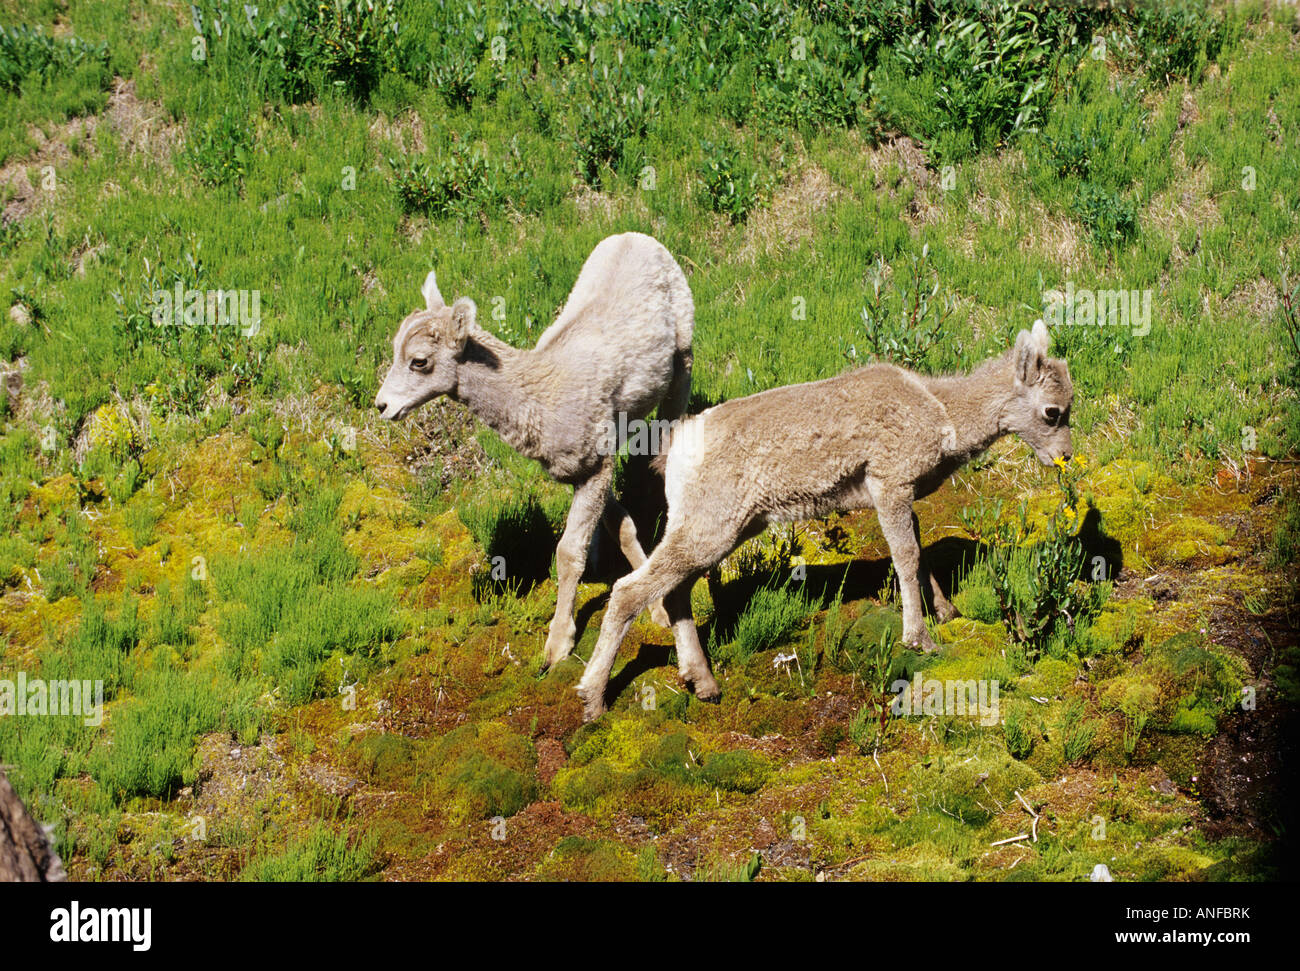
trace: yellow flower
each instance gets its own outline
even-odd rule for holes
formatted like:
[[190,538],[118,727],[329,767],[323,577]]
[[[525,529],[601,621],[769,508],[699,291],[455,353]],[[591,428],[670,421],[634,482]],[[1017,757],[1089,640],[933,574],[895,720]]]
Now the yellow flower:
[[1066,465],[1065,459],[1061,456],[1057,456],[1053,461],[1059,468],[1064,469]]
[[1076,517],[1075,509],[1068,507],[1064,511],[1065,515],[1072,520]]

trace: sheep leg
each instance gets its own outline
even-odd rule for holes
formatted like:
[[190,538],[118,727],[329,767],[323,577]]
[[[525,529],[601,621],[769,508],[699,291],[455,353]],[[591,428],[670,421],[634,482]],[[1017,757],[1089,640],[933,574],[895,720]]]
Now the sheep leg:
[[926,652],[936,651],[937,647],[925,626],[918,577],[920,565],[920,545],[913,527],[911,497],[902,491],[887,490],[876,484],[872,490],[880,526],[888,544],[899,582],[903,609],[903,641]]
[[700,700],[714,700],[720,695],[720,689],[709,668],[708,661],[699,639],[691,608],[690,595],[692,583],[689,579],[664,598],[664,602],[671,618],[678,659],[679,674]]
[[958,615],[958,611],[943,592],[938,581],[933,572],[926,565],[926,557],[922,549],[918,519],[914,510],[911,517],[918,550],[922,550],[920,558],[920,570],[925,576],[931,591],[935,617],[942,623],[952,619]]
[[[670,528],[669,532],[643,565],[615,583],[592,656],[576,689],[584,702],[584,720],[592,721],[606,710],[605,692],[617,652],[635,617],[653,600],[668,596],[667,607],[674,622],[674,632],[688,633],[685,624],[690,623],[689,596],[683,597],[678,588],[719,560],[731,547],[725,547],[717,558],[709,559],[719,545],[716,539],[686,537],[686,530]],[[698,638],[683,637],[679,644],[679,661],[687,665],[699,688],[708,691],[710,686],[697,665],[703,654],[701,649],[697,659]],[[716,692],[716,682],[711,687]]]
[[572,651],[576,634],[574,611],[577,586],[585,567],[590,540],[603,511],[612,475],[612,463],[606,463],[592,477],[576,486],[565,529],[557,547],[556,564],[558,587],[556,611],[552,619],[545,644],[544,666],[549,667],[565,659]]
[[[603,517],[603,522],[606,529],[618,543],[623,554],[633,569],[639,568],[647,558],[638,540],[636,525],[626,510],[613,496],[612,491],[608,495]],[[653,621],[663,627],[671,626],[670,618],[661,600],[651,604],[650,610]]]

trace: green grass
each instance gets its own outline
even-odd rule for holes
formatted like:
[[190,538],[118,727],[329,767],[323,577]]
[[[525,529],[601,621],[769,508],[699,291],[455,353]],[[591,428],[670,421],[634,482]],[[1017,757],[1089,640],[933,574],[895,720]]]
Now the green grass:
[[378,864],[373,838],[361,837],[352,841],[347,833],[336,834],[323,824],[317,824],[306,835],[293,840],[281,850],[267,853],[253,860],[241,873],[241,879],[253,882],[284,882],[288,883],[356,881],[371,878]]
[[[622,811],[668,830],[708,810],[714,834],[752,833],[751,801],[800,791],[799,768],[732,744],[746,734],[817,738],[819,777],[850,763],[852,779],[826,782],[825,805],[802,806],[819,860],[853,861],[864,844],[896,851],[844,873],[873,878],[984,876],[982,848],[1004,834],[943,766],[971,757],[996,791],[1071,771],[1165,768],[1184,785],[1196,746],[1221,726],[1246,675],[1226,647],[1169,640],[1199,621],[1143,600],[1085,596],[1024,649],[1006,629],[1066,604],[1065,570],[1049,605],[1031,588],[1042,558],[1008,550],[1001,582],[984,556],[963,572],[956,600],[966,616],[937,659],[883,652],[898,617],[842,583],[828,615],[802,586],[765,587],[711,627],[724,702],[704,707],[625,658],[634,689],[657,684],[658,710],[615,706],[600,756],[577,754],[547,783],[543,741],[578,739],[563,669],[537,683],[529,667],[546,632],[553,551],[572,494],[491,434],[430,417],[430,437],[375,421],[370,404],[398,321],[421,303],[418,287],[432,266],[445,293],[476,298],[483,323],[514,344],[533,344],[562,304],[585,257],[603,236],[630,229],[654,233],[686,268],[696,304],[694,391],[700,405],[832,374],[873,356],[936,372],[967,367],[1004,348],[1064,289],[1152,291],[1151,332],[1062,325],[1052,335],[1074,378],[1076,448],[1099,472],[1133,468],[1131,530],[1141,542],[1177,487],[1212,505],[1226,495],[1214,472],[1297,452],[1296,348],[1282,296],[1300,235],[1300,78],[1293,9],[1257,1],[1100,5],[964,0],[745,4],[700,0],[582,6],[500,0],[259,5],[256,17],[228,0],[185,5],[0,0],[0,162],[14,178],[0,194],[0,359],[23,363],[23,397],[0,415],[0,673],[103,679],[109,718],[96,730],[69,719],[0,719],[0,754],[25,800],[62,807],[57,838],[71,860],[125,875],[129,855],[114,840],[122,813],[177,810],[176,793],[196,778],[199,739],[215,733],[246,746],[278,734],[323,762],[342,759],[372,785],[405,793],[430,840],[549,799],[606,823]],[[230,824],[262,853],[185,872],[256,879],[363,879],[379,872],[392,832],[357,840],[318,824],[284,847],[265,843],[292,811],[269,805]],[[934,748],[879,722],[863,686],[902,671],[1008,680],[1004,724],[978,732],[941,720]],[[1113,813],[1129,878],[1161,878],[1248,856],[1179,836],[1186,824],[1137,801],[1151,788],[1126,776]],[[512,874],[662,879],[667,861],[600,830],[519,862]],[[260,328],[153,325],[153,296],[173,287],[259,291]],[[1298,550],[1296,502],[1283,497],[1249,600],[1266,617]],[[1101,852],[1066,829],[1016,874],[1071,877]],[[696,878],[754,879],[767,869],[744,843],[701,851]],[[974,485],[1022,496],[1041,485],[1000,454],[970,472]],[[862,786],[913,778],[913,806],[876,816]],[[496,876],[500,863],[452,842],[457,874]],[[410,735],[350,732],[396,711],[422,720]],[[754,656],[796,651],[805,691],[790,698],[790,678]],[[810,714],[810,700],[847,692],[857,718]],[[603,603],[581,588],[588,644]],[[417,478],[403,464],[426,444],[435,451]],[[1201,556],[1216,524],[1181,542]],[[360,689],[361,711],[343,709],[340,688]],[[696,588],[702,623],[716,607]]]

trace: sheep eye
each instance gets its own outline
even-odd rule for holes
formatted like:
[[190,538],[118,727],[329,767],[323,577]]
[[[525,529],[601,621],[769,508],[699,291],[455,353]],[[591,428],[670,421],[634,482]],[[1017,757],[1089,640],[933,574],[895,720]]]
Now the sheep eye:
[[412,369],[422,371],[426,369],[428,364],[427,358],[417,358],[412,360],[410,365]]
[[1053,425],[1057,424],[1061,416],[1061,409],[1054,406],[1049,406],[1044,409],[1043,415],[1046,421]]

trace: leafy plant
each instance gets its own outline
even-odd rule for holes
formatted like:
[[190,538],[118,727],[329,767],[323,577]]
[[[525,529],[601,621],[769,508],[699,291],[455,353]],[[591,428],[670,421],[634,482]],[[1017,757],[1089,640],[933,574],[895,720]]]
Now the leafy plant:
[[[938,274],[928,265],[929,247],[925,244],[919,257],[911,257],[906,279],[897,288],[900,309],[895,311],[882,291],[887,273],[883,258],[879,258],[869,275],[870,292],[861,311],[862,327],[861,335],[867,358],[884,360],[912,370],[922,369],[930,350],[940,341],[942,327],[956,308],[951,296],[946,291],[936,307],[936,298],[940,293]],[[856,344],[846,353],[850,360],[857,360]],[[927,280],[927,271],[933,279]]]
[[1127,243],[1136,235],[1138,227],[1137,208],[1133,203],[1118,193],[1092,183],[1085,183],[1080,187],[1074,204],[1075,212],[1090,230],[1094,239],[1099,245],[1107,247],[1118,247]]
[[743,222],[757,203],[759,196],[759,176],[757,170],[747,168],[737,152],[725,146],[716,145],[706,140],[701,143],[704,158],[700,168],[703,190],[703,199],[712,211],[726,214],[733,223]]
[[39,28],[20,25],[10,27],[0,26],[0,90],[18,92],[25,81],[33,79],[43,82],[57,75],[70,73],[83,65],[97,65],[106,72],[110,58],[108,46],[103,42],[93,44],[74,36],[55,38],[46,34]]
[[461,144],[455,146],[436,163],[420,160],[405,162],[388,159],[395,173],[394,183],[403,209],[410,213],[421,213],[437,218],[448,216],[468,217],[493,211],[506,200],[500,170],[490,164],[477,149],[470,149]]
[[1040,652],[1062,621],[1072,628],[1078,619],[1097,604],[1086,582],[1081,580],[1085,554],[1082,540],[1078,534],[1081,522],[1075,510],[1078,500],[1074,483],[1078,473],[1077,462],[1072,470],[1062,461],[1057,471],[1063,494],[1055,510],[1044,518],[1042,537],[1036,537],[1028,519],[1028,507],[1022,502],[1015,517],[1003,519],[1001,501],[974,511],[963,509],[962,517],[970,536],[985,545],[979,561],[996,597],[1001,618],[1014,641],[1027,649],[1031,656]]

